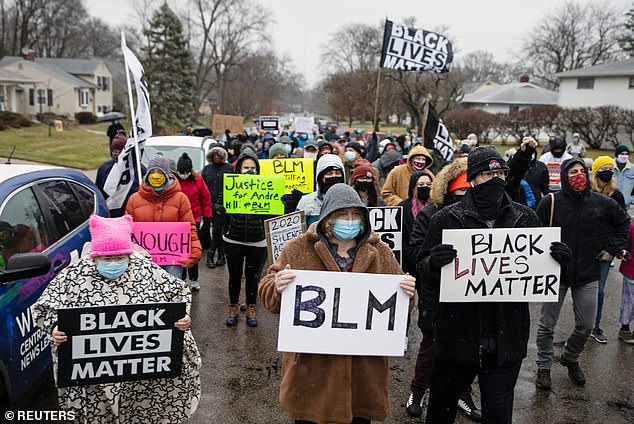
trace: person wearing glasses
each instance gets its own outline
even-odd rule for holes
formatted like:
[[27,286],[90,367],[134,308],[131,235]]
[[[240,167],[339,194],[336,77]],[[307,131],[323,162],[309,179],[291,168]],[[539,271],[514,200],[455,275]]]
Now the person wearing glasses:
[[[441,268],[455,260],[457,253],[453,245],[441,243],[444,229],[524,228],[540,227],[541,223],[535,212],[526,206],[513,201],[505,191],[509,174],[509,167],[497,150],[490,146],[476,147],[469,153],[467,164],[467,180],[472,184],[462,201],[446,206],[433,215],[425,240],[422,245],[417,266],[424,287],[432,294],[434,339],[434,355],[430,378],[430,392],[425,423],[454,423],[460,392],[478,376],[481,396],[483,422],[507,423],[512,421],[514,391],[522,361],[526,357],[530,323],[528,302],[495,302],[439,303],[439,297]],[[554,242],[550,248],[550,255],[563,266],[570,256],[570,250],[564,243]]]

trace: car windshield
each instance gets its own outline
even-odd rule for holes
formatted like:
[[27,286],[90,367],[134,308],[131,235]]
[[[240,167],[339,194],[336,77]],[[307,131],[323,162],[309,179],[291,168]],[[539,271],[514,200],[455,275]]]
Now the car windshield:
[[203,148],[199,147],[195,147],[167,145],[163,145],[147,146],[146,144],[141,161],[143,165],[147,166],[149,159],[159,152],[166,156],[169,160],[174,161],[174,165],[175,167],[179,157],[185,152],[188,154],[192,161],[193,169],[198,172],[201,172],[205,163],[205,153]]

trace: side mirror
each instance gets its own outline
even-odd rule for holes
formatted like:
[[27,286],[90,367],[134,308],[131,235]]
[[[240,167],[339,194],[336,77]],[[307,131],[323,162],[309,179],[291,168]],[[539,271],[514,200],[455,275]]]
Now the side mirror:
[[20,253],[12,256],[8,259],[5,270],[0,271],[0,283],[5,283],[21,279],[34,277],[46,274],[50,270],[51,264],[48,256],[42,253]]

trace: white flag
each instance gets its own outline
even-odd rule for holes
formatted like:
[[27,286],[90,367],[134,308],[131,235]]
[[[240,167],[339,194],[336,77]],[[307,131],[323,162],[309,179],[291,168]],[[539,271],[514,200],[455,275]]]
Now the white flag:
[[137,98],[136,120],[137,134],[139,142],[149,138],[152,134],[152,129],[150,109],[150,102],[148,86],[143,67],[132,51],[126,45],[122,45],[123,52],[129,71],[133,76]]

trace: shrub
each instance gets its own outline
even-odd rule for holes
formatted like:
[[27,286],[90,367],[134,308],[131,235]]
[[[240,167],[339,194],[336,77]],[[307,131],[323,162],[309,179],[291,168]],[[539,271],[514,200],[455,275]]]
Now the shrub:
[[92,124],[96,123],[96,116],[90,112],[80,112],[75,114],[75,117],[79,124]]
[[28,127],[32,125],[31,121],[27,118],[19,114],[5,111],[0,113],[0,129]]

